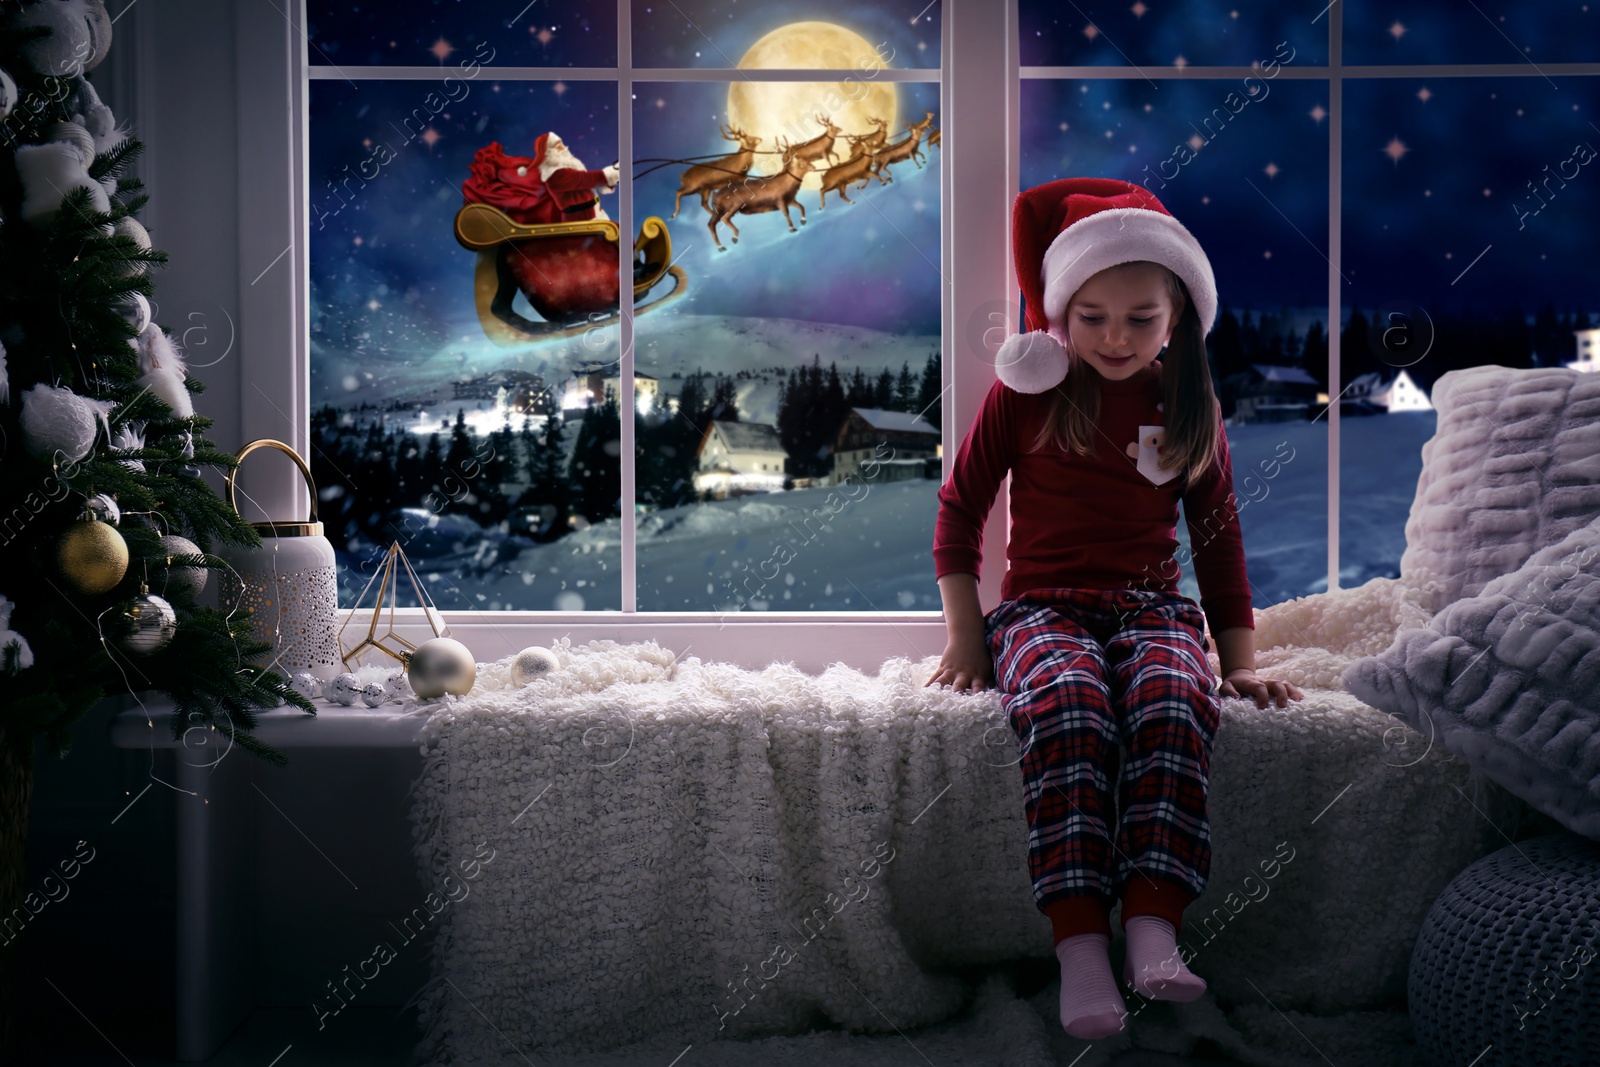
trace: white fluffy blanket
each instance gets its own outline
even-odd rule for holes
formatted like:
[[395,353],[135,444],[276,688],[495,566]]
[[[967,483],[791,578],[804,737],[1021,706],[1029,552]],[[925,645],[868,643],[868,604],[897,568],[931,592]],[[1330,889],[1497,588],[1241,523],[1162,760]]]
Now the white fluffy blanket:
[[921,687],[937,661],[890,660],[875,677],[839,665],[813,677],[781,663],[760,671],[675,657],[657,645],[556,647],[562,670],[524,689],[511,688],[508,663],[484,664],[472,695],[442,702],[427,723],[414,815],[423,878],[439,892],[434,980],[421,996],[425,1058],[437,1064],[482,1064],[558,1053],[561,1064],[667,1063],[692,1044],[695,1062],[749,1063],[757,1037],[762,1060],[916,1062],[935,1048],[964,1063],[1099,1064],[1132,1045],[1188,1053],[1205,1038],[1246,1064],[1410,1063],[1401,997],[1414,935],[1438,891],[1461,869],[1512,834],[1521,805],[1418,734],[1334,688],[1349,659],[1385,648],[1398,623],[1420,610],[1393,581],[1378,578],[1357,589],[1302,599],[1257,614],[1261,672],[1307,687],[1307,700],[1280,711],[1227,700],[1213,755],[1210,808],[1215,850],[1209,890],[1184,916],[1191,965],[1211,986],[1193,1005],[1130,1001],[1131,1029],[1087,1050],[1056,1022],[1056,983],[1021,1001],[1004,961],[1052,957],[1049,925],[1032,902],[1017,746],[994,692],[974,695]]

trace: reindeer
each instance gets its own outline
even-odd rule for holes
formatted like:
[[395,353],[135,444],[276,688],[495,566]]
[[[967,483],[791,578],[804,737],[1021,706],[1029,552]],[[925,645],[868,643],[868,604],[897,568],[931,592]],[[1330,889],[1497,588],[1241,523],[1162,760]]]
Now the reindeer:
[[786,153],[790,153],[796,158],[814,161],[825,158],[831,163],[835,155],[835,140],[843,132],[842,128],[834,124],[831,119],[817,112],[815,117],[824,128],[823,133],[798,145],[789,145],[780,141],[779,148]]
[[782,210],[792,232],[797,232],[789,213],[791,204],[800,210],[802,225],[806,222],[805,208],[797,201],[797,194],[806,174],[815,168],[810,160],[796,157],[792,148],[784,151],[782,169],[778,175],[746,177],[741,181],[717,189],[711,195],[710,219],[708,226],[719,251],[726,251],[718,237],[717,224],[725,221],[732,232],[732,242],[738,243],[739,231],[731,219],[736,214],[751,214]]
[[719,130],[724,139],[737,142],[741,150],[710,162],[694,165],[683,173],[676,196],[672,219],[677,217],[683,195],[699,195],[703,208],[710,212],[709,195],[717,187],[737,181],[745,177],[753,163],[754,150],[762,139],[724,124]]
[[871,138],[877,135],[865,135],[852,141],[853,145],[852,154],[845,162],[821,172],[821,197],[819,201],[819,210],[825,206],[825,199],[827,191],[837,191],[840,198],[849,203],[856,203],[847,196],[847,187],[859,180],[861,184],[858,188],[864,188],[874,176],[883,184],[887,184],[884,178],[873,169],[876,158],[874,148],[870,146]]
[[[925,118],[917,123],[906,125],[909,135],[906,139],[880,149],[876,154],[874,169],[876,173],[883,174],[889,164],[911,158],[921,170],[919,144],[921,139],[931,125],[934,115],[932,111],[925,111]],[[892,174],[888,179],[892,182]]]
[[845,134],[845,138],[853,145],[865,143],[869,149],[877,149],[882,147],[887,139],[887,122],[879,116],[872,116],[867,119],[868,124],[878,127],[874,132],[862,135]]
[[933,130],[928,139],[927,144],[931,147],[939,146],[941,143],[941,129]]

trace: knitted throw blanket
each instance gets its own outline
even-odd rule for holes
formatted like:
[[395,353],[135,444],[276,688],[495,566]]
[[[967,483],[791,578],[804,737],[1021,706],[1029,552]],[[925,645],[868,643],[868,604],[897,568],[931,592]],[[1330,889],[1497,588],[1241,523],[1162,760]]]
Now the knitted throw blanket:
[[[892,1037],[986,1004],[1004,1032],[973,1039],[1005,1062],[1047,1063],[1082,1047],[1056,1024],[1053,994],[1009,1002],[993,976],[976,990],[971,971],[1026,957],[1053,959],[1050,926],[1032,902],[1018,748],[997,696],[922,688],[937,660],[892,659],[874,676],[839,665],[813,677],[781,663],[759,671],[675,656],[655,644],[556,646],[561,670],[518,690],[506,662],[482,665],[473,694],[440,702],[424,729],[425,768],[413,803],[417,856],[438,902],[433,980],[420,996],[426,1062],[477,1065],[560,1053],[560,1063],[608,1063],[604,1049],[683,1048],[831,1027]],[[1300,599],[1257,614],[1260,672],[1301,684],[1308,699],[1281,710],[1227,700],[1213,755],[1210,805],[1214,850],[1209,890],[1184,915],[1191,967],[1211,984],[1204,999],[1185,1006],[1128,999],[1131,1027],[1077,1062],[1088,1067],[1133,1044],[1184,1053],[1202,1033],[1252,1063],[1304,1064],[1343,1054],[1380,1064],[1408,1029],[1394,1011],[1420,921],[1446,881],[1501,840],[1518,802],[1479,780],[1439,746],[1336,688],[1344,664],[1385,646],[1414,604],[1394,582],[1378,578],[1357,589]]]

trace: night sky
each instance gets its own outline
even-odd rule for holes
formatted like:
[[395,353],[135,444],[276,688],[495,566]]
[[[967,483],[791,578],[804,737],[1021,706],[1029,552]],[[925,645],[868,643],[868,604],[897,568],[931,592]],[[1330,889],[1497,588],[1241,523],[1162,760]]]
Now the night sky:
[[[501,66],[615,67],[616,5],[608,0],[538,0],[517,12],[518,0],[487,4],[480,0],[393,0],[355,4],[309,0],[307,23],[311,64],[341,66],[426,65],[441,61],[434,50],[440,41],[469,52],[482,41],[494,48]],[[935,0],[919,13],[913,5],[867,5],[838,0],[632,0],[635,67],[733,68],[748,46],[773,28],[795,21],[816,20],[849,25],[876,46],[881,42],[894,50],[893,67],[939,67],[939,5]]]
[[[1497,62],[1524,77],[1344,80],[1342,313],[1401,301],[1446,315],[1471,307],[1494,313],[1513,305],[1529,316],[1547,300],[1561,310],[1600,311],[1590,270],[1590,223],[1600,205],[1600,185],[1588,156],[1600,148],[1600,102],[1594,78],[1542,76],[1531,61],[1592,61],[1600,51],[1596,14],[1575,3],[1532,5],[1493,26],[1466,4],[1446,16],[1436,4],[1343,2],[1347,63]],[[1225,122],[1197,129],[1231,89],[1246,95],[1239,79],[1164,78],[1180,54],[1188,64],[1248,63],[1294,52],[1288,66],[1318,63],[1326,57],[1325,18],[1315,28],[1296,6],[1185,2],[1182,19],[1150,4],[1141,17],[1123,3],[1064,8],[1023,0],[1024,64],[1151,64],[1150,79],[1023,81],[1023,188],[1059,177],[1094,174],[1144,182],[1194,232],[1214,263],[1223,304],[1326,304],[1329,98],[1325,81],[1276,78]],[[1186,164],[1165,163],[1186,141],[1196,153]],[[1537,200],[1529,183],[1549,181]],[[1220,35],[1190,28],[1221,27]]]

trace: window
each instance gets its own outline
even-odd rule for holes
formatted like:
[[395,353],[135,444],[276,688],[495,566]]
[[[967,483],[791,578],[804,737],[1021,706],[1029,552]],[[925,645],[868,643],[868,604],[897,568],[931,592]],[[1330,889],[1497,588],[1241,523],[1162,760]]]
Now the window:
[[[823,0],[776,18],[769,9],[636,1],[566,19],[534,5],[510,21],[417,2],[373,12],[309,0],[306,21],[307,298],[311,457],[325,522],[342,562],[341,603],[354,603],[386,545],[399,538],[441,609],[498,612],[930,612],[940,608],[929,556],[940,469],[920,462],[940,444],[945,389],[940,17]],[[618,164],[623,197],[594,175],[552,197],[541,187],[564,151],[570,178]],[[848,451],[843,435],[854,419],[867,428],[865,457]]]
[[1436,428],[1428,394],[1440,375],[1459,366],[1582,366],[1582,340],[1596,324],[1581,242],[1598,197],[1583,173],[1600,140],[1595,94],[1597,11],[1485,13],[1475,7],[1365,0],[1302,8],[1269,3],[1056,5],[1019,0],[1021,188],[1068,175],[1099,174],[1145,184],[1195,233],[1216,268],[1220,310],[1208,347],[1225,412],[1256,607],[1378,576],[1397,576],[1423,445]]

